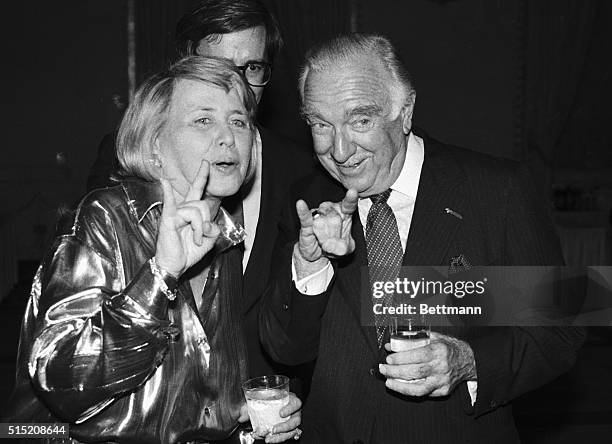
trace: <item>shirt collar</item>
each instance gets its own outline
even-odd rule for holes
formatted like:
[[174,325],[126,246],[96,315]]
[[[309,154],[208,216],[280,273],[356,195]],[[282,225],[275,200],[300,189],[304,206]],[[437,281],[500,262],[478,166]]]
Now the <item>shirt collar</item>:
[[405,161],[398,177],[391,187],[391,189],[409,197],[416,199],[421,171],[424,159],[424,146],[423,139],[415,135],[411,132],[408,139]]
[[131,210],[135,215],[140,223],[149,211],[157,206],[162,204],[163,200],[162,190],[160,184],[156,182],[150,182],[134,178],[121,180],[121,185],[126,193]]

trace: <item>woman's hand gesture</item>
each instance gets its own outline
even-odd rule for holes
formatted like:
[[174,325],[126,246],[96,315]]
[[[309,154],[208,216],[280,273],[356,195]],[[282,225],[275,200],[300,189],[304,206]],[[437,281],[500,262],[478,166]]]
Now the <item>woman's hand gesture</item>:
[[219,228],[212,220],[211,210],[209,204],[201,199],[208,180],[210,165],[207,161],[203,160],[194,180],[190,185],[184,201],[177,204],[171,184],[167,179],[160,179],[163,192],[163,207],[158,234],[155,257],[158,265],[163,269],[178,278],[189,268],[196,263],[207,253],[212,249],[220,232]]

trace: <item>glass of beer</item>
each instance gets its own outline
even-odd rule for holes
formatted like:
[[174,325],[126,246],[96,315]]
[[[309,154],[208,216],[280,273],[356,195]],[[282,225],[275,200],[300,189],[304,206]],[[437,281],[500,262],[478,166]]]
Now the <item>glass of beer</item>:
[[279,423],[287,421],[290,417],[281,418],[279,412],[281,408],[289,403],[289,378],[282,375],[267,375],[250,379],[243,383],[242,386],[245,396],[249,416],[253,430],[266,435],[272,432],[273,426]]

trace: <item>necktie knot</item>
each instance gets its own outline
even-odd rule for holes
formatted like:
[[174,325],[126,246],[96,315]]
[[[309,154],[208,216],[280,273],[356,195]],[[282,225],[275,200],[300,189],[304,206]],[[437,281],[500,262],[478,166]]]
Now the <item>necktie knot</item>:
[[391,189],[387,189],[387,190],[379,194],[374,195],[369,197],[371,200],[373,204],[375,204],[386,203],[388,199],[390,196],[392,190]]

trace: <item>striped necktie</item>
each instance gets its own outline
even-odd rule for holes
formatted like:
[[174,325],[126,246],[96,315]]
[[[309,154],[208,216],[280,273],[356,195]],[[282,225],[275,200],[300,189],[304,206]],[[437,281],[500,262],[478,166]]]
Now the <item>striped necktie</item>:
[[[403,254],[396,218],[387,201],[391,193],[391,188],[384,192],[370,197],[372,205],[368,213],[366,227],[366,239],[370,284],[372,290],[375,282],[395,281],[398,276]],[[386,313],[381,315],[375,315],[375,322],[378,346],[381,347],[386,328],[389,324],[389,317]],[[394,294],[385,294],[383,298],[375,301],[386,306],[390,305]]]

